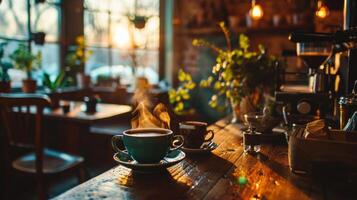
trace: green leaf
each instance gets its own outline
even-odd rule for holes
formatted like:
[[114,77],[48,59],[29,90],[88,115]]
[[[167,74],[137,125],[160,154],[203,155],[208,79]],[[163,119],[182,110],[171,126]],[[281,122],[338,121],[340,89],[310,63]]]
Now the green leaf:
[[51,82],[49,74],[45,72],[43,75],[43,85],[49,89],[52,90],[53,86],[52,87],[52,82]]
[[265,47],[263,45],[259,44],[258,47],[259,51],[261,54],[265,54]]
[[246,35],[242,34],[240,34],[239,37],[239,46],[245,51],[247,51],[249,47],[249,39]]
[[192,45],[198,47],[207,47],[211,49],[217,53],[220,53],[222,50],[223,52],[223,50],[212,44],[204,40],[200,39],[195,39],[192,41]]
[[55,88],[53,89],[57,89],[61,88],[65,81],[64,82],[65,77],[65,74],[62,70],[60,73],[56,78],[53,85]]
[[60,88],[64,86],[66,82],[65,81],[65,74],[63,71],[59,73],[56,78],[55,81],[51,81],[50,75],[48,73],[44,72],[43,75],[43,84],[44,86],[52,91],[53,91]]

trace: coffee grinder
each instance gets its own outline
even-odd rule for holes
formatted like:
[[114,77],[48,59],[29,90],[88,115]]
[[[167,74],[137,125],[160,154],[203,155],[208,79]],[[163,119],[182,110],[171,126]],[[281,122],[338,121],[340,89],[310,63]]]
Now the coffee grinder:
[[284,89],[276,91],[276,100],[284,104],[283,112],[286,123],[289,121],[293,123],[302,124],[317,118],[324,117],[329,113],[331,104],[331,87],[328,86],[331,85],[331,80],[329,72],[329,68],[327,61],[331,54],[332,42],[320,41],[308,42],[291,40],[296,38],[289,37],[291,41],[296,42],[296,48],[297,56],[303,59],[304,63],[308,69],[308,83],[305,87],[290,85]]

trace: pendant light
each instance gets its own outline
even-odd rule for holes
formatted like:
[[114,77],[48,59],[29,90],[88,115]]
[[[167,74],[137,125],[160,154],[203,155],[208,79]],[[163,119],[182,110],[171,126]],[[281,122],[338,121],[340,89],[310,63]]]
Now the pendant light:
[[262,7],[258,4],[256,4],[256,0],[252,0],[252,6],[250,10],[249,9],[249,14],[253,20],[258,20],[262,18],[264,13],[263,14],[263,10]]
[[323,19],[327,17],[329,14],[329,9],[326,5],[322,0],[318,0],[317,5],[317,11],[316,9],[315,15],[319,18]]

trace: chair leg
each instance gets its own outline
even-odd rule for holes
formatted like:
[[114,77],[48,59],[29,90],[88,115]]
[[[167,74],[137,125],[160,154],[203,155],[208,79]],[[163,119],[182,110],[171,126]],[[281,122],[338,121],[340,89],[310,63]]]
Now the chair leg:
[[4,168],[6,168],[4,174],[4,178],[5,179],[1,180],[1,184],[5,185],[4,186],[4,191],[3,198],[6,200],[10,199],[10,194],[12,187],[13,181],[12,183],[13,177],[12,178],[13,174],[11,167],[7,166]]
[[37,175],[37,187],[38,199],[41,200],[46,200],[47,198],[47,189],[44,179],[42,175]]

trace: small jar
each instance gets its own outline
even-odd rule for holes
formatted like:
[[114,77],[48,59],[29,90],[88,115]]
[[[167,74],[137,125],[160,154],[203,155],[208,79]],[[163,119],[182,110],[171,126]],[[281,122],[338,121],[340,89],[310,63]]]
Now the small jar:
[[85,97],[84,98],[85,108],[85,112],[88,113],[94,113],[98,110],[96,108],[97,106],[98,101],[99,103],[99,98],[96,96],[87,96]]
[[253,130],[243,131],[243,142],[244,152],[247,153],[252,153],[252,154],[260,152],[261,143],[260,139],[261,135],[262,134]]

